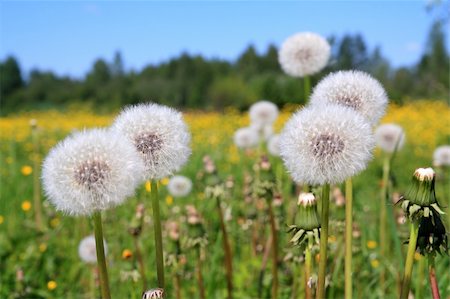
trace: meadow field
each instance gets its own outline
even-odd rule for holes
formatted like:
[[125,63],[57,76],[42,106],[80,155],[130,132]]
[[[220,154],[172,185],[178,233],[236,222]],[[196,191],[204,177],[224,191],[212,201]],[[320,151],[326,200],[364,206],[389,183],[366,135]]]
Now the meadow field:
[[[109,126],[116,115],[101,115],[75,108],[64,111],[51,111],[22,113],[0,118],[1,203],[0,210],[0,298],[97,298],[99,294],[95,266],[84,263],[78,255],[78,245],[83,238],[93,233],[92,224],[88,218],[67,217],[56,211],[43,195],[40,177],[42,160],[56,143],[72,132],[86,128]],[[163,236],[166,261],[166,298],[199,298],[196,278],[197,252],[185,246],[188,235],[185,212],[186,205],[194,205],[204,220],[207,241],[200,253],[206,298],[226,298],[226,283],[223,250],[216,203],[205,196],[205,186],[202,181],[203,157],[207,155],[214,161],[220,178],[226,182],[227,195],[222,204],[233,256],[234,298],[271,298],[272,262],[267,262],[266,244],[270,234],[266,203],[249,204],[246,200],[246,183],[254,174],[253,168],[258,150],[240,150],[233,144],[233,135],[236,129],[249,124],[248,115],[231,109],[223,113],[214,112],[184,111],[183,114],[192,136],[192,155],[179,174],[189,177],[193,182],[193,190],[187,197],[174,198],[167,191],[168,177],[159,181],[163,222],[174,221],[180,225],[180,249],[168,236],[167,226],[163,224]],[[408,237],[408,221],[404,221],[400,207],[393,202],[409,188],[412,174],[417,167],[431,167],[433,151],[439,145],[448,144],[450,135],[450,109],[444,101],[413,101],[401,106],[391,105],[381,123],[398,123],[406,132],[406,145],[393,159],[389,196],[394,200],[388,207],[387,252],[381,256],[379,240],[379,215],[382,168],[382,153],[377,149],[367,169],[354,179],[354,223],[353,236],[354,298],[398,298]],[[148,288],[156,286],[152,208],[149,198],[150,184],[143,184],[134,197],[128,199],[125,204],[104,214],[104,235],[107,246],[107,260],[112,296],[116,298],[141,298],[144,285],[139,267],[142,260]],[[278,228],[279,272],[279,298],[302,298],[304,293],[303,253],[296,247],[291,245],[287,227],[294,219],[297,199],[294,186],[279,157],[269,157],[277,172],[277,179],[282,191],[282,203],[274,207]],[[327,298],[342,298],[344,293],[344,202],[337,200],[338,189],[343,190],[343,186],[333,186],[330,216]],[[416,252],[412,281],[413,298],[430,298],[425,259]],[[437,276],[442,298],[450,298],[450,263],[448,255],[436,256]],[[145,206],[142,232],[137,238],[131,234],[137,206],[141,203]],[[445,196],[445,174],[437,170],[436,193],[446,208],[448,200]],[[275,131],[279,132],[288,118],[299,107],[293,105],[281,112],[275,124]],[[35,205],[36,201],[42,201],[42,229],[36,228]],[[318,245],[313,246],[313,273],[317,273]],[[379,287],[380,272],[383,268],[386,273],[385,292]]]

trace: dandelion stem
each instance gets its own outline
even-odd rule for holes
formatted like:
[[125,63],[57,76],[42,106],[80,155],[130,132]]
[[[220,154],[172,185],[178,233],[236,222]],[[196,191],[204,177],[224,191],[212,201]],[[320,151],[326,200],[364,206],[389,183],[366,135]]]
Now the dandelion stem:
[[102,226],[101,214],[102,213],[98,211],[93,214],[94,227],[96,247],[97,260],[99,272],[101,290],[102,298],[105,299],[111,299],[110,293],[108,276],[105,257]]
[[136,236],[133,237],[135,246],[136,256],[139,266],[139,268],[143,284],[143,291],[145,291],[148,289],[147,285],[147,281],[145,272],[145,268],[143,258],[142,253],[140,249],[138,237]]
[[418,278],[416,282],[416,287],[415,298],[419,299],[423,298],[422,293],[423,284],[425,267],[425,262],[426,262],[423,256],[420,256],[420,258],[418,262]]
[[198,247],[197,254],[197,275],[200,298],[203,299],[205,299],[205,290],[203,282],[202,269],[201,252],[201,248],[200,246],[196,246]]
[[305,76],[303,80],[304,82],[304,102],[305,104],[309,101],[308,100],[310,93],[311,87],[311,83],[310,76]]
[[402,286],[400,297],[400,299],[404,299],[408,298],[410,287],[411,278],[413,266],[414,259],[414,255],[416,247],[419,227],[418,223],[414,221],[415,222],[411,222],[409,243],[408,247],[406,260],[405,264],[405,268]]
[[[386,155],[383,162],[383,173],[381,190],[380,213],[380,229],[379,233],[380,241],[380,256],[385,258],[386,254],[386,241],[387,243],[386,235],[387,209],[386,204],[388,186],[389,182],[390,164],[390,156]],[[385,269],[383,266],[380,270],[380,287],[383,294],[385,293]]]
[[352,227],[353,229],[352,218],[353,197],[352,178],[347,178],[345,185],[345,195],[346,199],[345,212],[345,265],[345,299],[352,299]]
[[312,297],[312,290],[310,286],[309,287],[308,282],[311,276],[312,262],[311,252],[312,244],[313,246],[311,237],[308,236],[308,244],[305,249],[305,279],[304,277],[305,283],[305,298],[307,299],[311,299]]
[[325,277],[326,273],[327,253],[328,231],[329,206],[329,198],[330,188],[329,184],[322,185],[322,199],[321,197],[322,205],[321,222],[320,245],[320,249],[319,254],[320,258],[319,263],[318,279],[318,283],[316,297],[317,299],[321,299],[325,298]]
[[232,256],[231,249],[225,224],[219,197],[217,197],[217,208],[218,208],[220,224],[223,236],[223,243],[225,255],[226,276],[227,280],[228,299],[230,299],[233,297],[232,294],[233,289],[232,278]]
[[270,200],[268,200],[268,207],[270,220],[270,224],[272,237],[272,256],[273,260],[272,273],[272,298],[276,299],[278,294],[278,250],[277,246],[278,242],[277,232],[274,213],[273,211],[272,204]]
[[435,264],[434,260],[434,256],[431,254],[429,254],[428,257],[428,265],[430,284],[432,292],[432,298],[435,299],[440,299],[440,297],[438,285],[436,277]]
[[40,167],[39,154],[39,146],[37,133],[35,127],[32,127],[33,154],[33,170],[34,168],[33,175],[33,196],[35,216],[36,227],[38,231],[42,231],[43,229],[42,211],[40,183],[40,178],[39,171]]
[[164,265],[163,254],[162,237],[161,222],[159,204],[158,193],[158,189],[157,182],[153,180],[151,182],[151,197],[153,213],[155,239],[156,261],[157,271],[158,287],[164,289],[165,285],[164,272]]

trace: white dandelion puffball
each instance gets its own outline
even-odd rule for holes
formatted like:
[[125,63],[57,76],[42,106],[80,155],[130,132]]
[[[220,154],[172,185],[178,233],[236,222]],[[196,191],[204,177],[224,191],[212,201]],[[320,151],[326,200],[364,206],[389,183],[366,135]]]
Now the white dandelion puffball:
[[280,135],[278,134],[274,135],[273,134],[269,140],[268,139],[267,148],[269,153],[274,156],[280,156]]
[[258,132],[254,129],[250,127],[245,127],[237,130],[234,135],[234,142],[237,147],[244,149],[248,148],[255,147],[258,145],[259,139]]
[[450,145],[445,145],[437,147],[433,154],[433,165],[437,167],[446,166],[450,166]]
[[379,82],[367,73],[359,71],[340,71],[327,76],[317,84],[312,93],[310,101],[312,105],[332,103],[343,105],[354,109],[367,118],[372,125],[375,125],[380,119],[384,115],[388,100],[385,90]]
[[146,179],[159,179],[167,176],[179,170],[187,161],[191,153],[189,145],[190,141],[190,134],[181,113],[171,108],[156,104],[151,103],[149,104],[142,104],[125,108],[116,119],[111,129],[122,134],[132,143],[144,162],[146,169]]
[[265,100],[254,103],[250,108],[249,111],[250,120],[252,125],[260,126],[262,127],[266,125],[270,125],[277,119],[279,112],[278,107],[273,103]]
[[295,113],[287,123],[280,137],[280,153],[286,167],[296,183],[305,183],[315,185],[332,184],[339,183],[365,169],[372,155],[371,152],[374,146],[374,139],[370,125],[364,117],[349,108],[338,105],[333,104],[329,105],[317,105],[308,107]]
[[289,75],[295,77],[302,77],[314,74],[323,69],[327,64],[330,56],[331,50],[330,46],[326,39],[317,34],[309,32],[302,33],[298,33],[285,40],[279,51],[279,62],[284,72]]
[[273,134],[273,128],[272,124],[269,124],[261,126],[262,125],[252,123],[249,127],[249,128],[254,130],[258,136],[258,137],[263,139],[266,140],[270,139],[270,138]]
[[70,215],[87,215],[119,205],[128,197],[134,194],[135,189],[142,181],[144,168],[140,159],[131,145],[127,142],[123,142],[119,135],[103,129],[94,129],[72,134],[53,148],[43,162],[42,178],[45,192],[50,202],[59,210]]
[[389,124],[385,124],[381,125],[376,129],[375,134],[376,142],[378,147],[379,147],[384,151],[388,153],[393,153],[396,149],[399,150],[404,146],[405,140],[405,135],[403,130],[400,126],[396,124],[391,123]]
[[[94,235],[90,235],[81,240],[78,247],[78,252],[79,256],[83,262],[90,264],[96,264],[97,262],[96,247],[96,243]],[[105,240],[103,240],[104,250],[106,256],[107,253],[107,245]]]
[[177,176],[173,176],[169,181],[167,187],[170,194],[175,197],[182,197],[186,196],[191,192],[192,188],[192,181],[188,178],[184,176],[178,175]]

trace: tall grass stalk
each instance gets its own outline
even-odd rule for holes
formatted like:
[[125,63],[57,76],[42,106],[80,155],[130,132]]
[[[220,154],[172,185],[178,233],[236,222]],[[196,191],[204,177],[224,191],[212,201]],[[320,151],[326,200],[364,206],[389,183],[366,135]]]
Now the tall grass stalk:
[[199,291],[200,299],[205,299],[205,290],[203,281],[202,270],[201,250],[201,246],[197,246],[197,270],[196,268],[197,274],[197,279]]
[[102,224],[101,216],[101,212],[96,211],[93,216],[96,247],[96,251],[97,259],[99,274],[101,290],[102,298],[105,299],[111,299],[109,284],[104,248],[104,242]]
[[410,235],[405,266],[402,287],[400,297],[400,299],[407,299],[409,294],[410,286],[412,271],[413,267],[414,257],[417,241],[419,225],[416,221],[412,221],[410,228]]
[[316,297],[317,299],[321,299],[325,298],[325,278],[326,274],[327,254],[328,235],[329,209],[329,200],[330,188],[329,184],[322,185],[322,195],[321,200],[322,204],[321,221],[320,246],[319,257],[320,255],[319,266],[318,279],[318,283]]
[[156,181],[152,180],[151,183],[151,197],[153,213],[154,227],[155,239],[156,261],[157,271],[158,287],[164,289],[165,284],[164,269],[163,247],[162,242],[162,238],[161,221],[159,204],[158,193],[158,186]]
[[40,177],[40,171],[39,148],[39,142],[36,124],[32,122],[31,127],[31,133],[33,148],[33,153],[32,157],[33,163],[33,197],[35,217],[36,228],[39,232],[43,230],[42,201],[41,200]]
[[137,261],[138,261],[139,268],[139,272],[140,272],[143,285],[143,291],[145,291],[148,289],[147,280],[145,272],[145,265],[143,259],[142,252],[140,248],[138,236],[133,236],[134,243]]
[[218,209],[220,225],[222,231],[223,239],[223,243],[225,258],[226,275],[227,285],[228,297],[226,298],[230,299],[233,298],[233,276],[232,257],[231,248],[224,220],[224,218],[220,202],[220,198],[216,196],[217,209]]
[[278,235],[276,225],[275,218],[272,206],[272,202],[268,199],[268,207],[270,220],[270,224],[272,237],[272,257],[273,261],[272,266],[272,297],[270,298],[276,299],[278,296]]
[[308,244],[305,249],[305,275],[304,279],[305,283],[305,298],[307,299],[311,299],[312,297],[312,289],[308,284],[309,279],[311,278],[312,268],[312,256],[311,251],[313,244],[312,238],[308,235]]
[[[379,228],[380,256],[385,258],[386,254],[387,239],[386,235],[387,215],[387,203],[388,191],[390,168],[390,157],[386,154],[383,161],[383,171],[381,191],[380,205]],[[384,266],[380,270],[380,288],[383,294],[385,293],[385,279],[386,271]]]
[[352,222],[353,194],[352,179],[348,178],[345,183],[345,196],[346,200],[345,205],[345,299],[352,299],[352,242],[353,220]]

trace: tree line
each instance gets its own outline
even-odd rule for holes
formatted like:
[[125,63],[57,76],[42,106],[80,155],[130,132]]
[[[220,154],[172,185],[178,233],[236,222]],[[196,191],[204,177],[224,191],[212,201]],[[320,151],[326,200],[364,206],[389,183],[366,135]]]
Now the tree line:
[[[284,75],[278,63],[278,49],[270,44],[264,53],[258,53],[253,45],[249,45],[236,61],[228,61],[216,59],[206,59],[201,56],[184,53],[158,65],[148,65],[140,71],[125,71],[122,56],[118,51],[111,62],[99,58],[83,79],[79,80],[33,69],[25,79],[17,59],[11,56],[0,62],[0,84],[1,114],[5,114],[30,109],[63,108],[72,103],[95,106],[97,110],[107,112],[129,104],[148,101],[152,101],[184,109],[208,109],[221,110],[229,106],[244,109],[257,100],[264,99],[272,101],[281,106],[287,103],[305,103],[302,80]],[[329,65],[321,72],[311,78],[313,85],[327,73],[339,70],[357,69],[370,73],[383,84],[391,100],[400,104],[406,101],[417,99],[449,99],[449,55],[445,41],[444,23],[436,21],[430,30],[427,42],[420,59],[414,66],[394,68],[383,55],[380,48],[369,49],[362,35],[356,34],[328,38],[332,48],[332,55]]]

